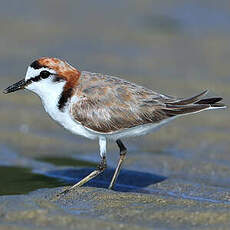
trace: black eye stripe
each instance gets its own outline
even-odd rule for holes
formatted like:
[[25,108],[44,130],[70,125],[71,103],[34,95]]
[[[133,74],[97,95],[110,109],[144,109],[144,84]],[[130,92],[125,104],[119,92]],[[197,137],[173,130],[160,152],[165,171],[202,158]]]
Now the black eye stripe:
[[37,76],[33,78],[28,79],[26,82],[28,84],[32,83],[33,82],[39,82],[37,81],[41,80],[40,74],[39,76]]
[[49,78],[48,77],[52,74],[50,72],[45,70],[46,71],[41,71],[39,75],[33,78],[28,79],[26,82],[28,84],[32,83],[33,82],[37,82],[43,79]]
[[37,76],[33,78],[29,78],[31,79],[27,80],[28,85],[29,84],[33,82],[37,82],[43,79],[40,75]]
[[43,70],[45,71],[41,71],[39,75],[35,77],[28,79],[26,82],[27,85],[32,83],[33,82],[37,82],[43,79],[44,79],[48,78],[51,74],[52,75],[54,76],[53,81],[54,82],[58,82],[63,81],[63,79],[59,77],[57,77],[57,74],[51,73],[49,71]]

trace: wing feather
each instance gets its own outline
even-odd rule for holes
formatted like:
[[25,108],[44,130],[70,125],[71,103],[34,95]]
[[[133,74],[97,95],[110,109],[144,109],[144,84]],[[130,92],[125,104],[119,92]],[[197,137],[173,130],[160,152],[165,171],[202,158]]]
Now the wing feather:
[[161,95],[145,88],[117,78],[105,75],[87,73],[82,80],[76,90],[76,93],[81,99],[72,105],[71,111],[73,118],[86,127],[98,132],[107,133],[145,124],[158,122],[168,117],[162,109],[166,105],[158,99],[162,98],[162,101],[166,99],[166,96]]
[[75,93],[78,98],[77,102],[72,105],[71,110],[72,117],[86,127],[95,131],[103,133],[109,133],[145,124],[153,123],[157,123],[165,119],[175,116],[198,112],[210,108],[221,108],[222,103],[215,103],[220,101],[220,98],[214,98],[200,99],[201,96],[205,95],[208,91],[204,91],[199,94],[192,97],[179,99],[175,97],[160,94],[148,89],[115,77],[87,72],[82,72],[81,78],[79,80],[79,85],[75,88]]

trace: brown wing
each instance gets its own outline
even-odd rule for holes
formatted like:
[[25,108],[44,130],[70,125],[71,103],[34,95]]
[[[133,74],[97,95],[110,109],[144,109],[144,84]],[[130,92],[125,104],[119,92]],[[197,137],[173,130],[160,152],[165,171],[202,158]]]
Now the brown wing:
[[72,106],[71,111],[73,118],[86,127],[99,132],[106,133],[117,131],[136,126],[151,123],[156,123],[173,116],[199,111],[209,107],[211,105],[205,104],[187,104],[197,102],[200,96],[206,93],[205,92],[193,97],[189,99],[181,99],[156,93],[150,90],[115,77],[105,75],[82,72],[82,75],[80,79],[79,84],[76,89],[76,94],[80,100],[79,100]]
[[76,94],[81,99],[71,107],[71,112],[74,118],[83,125],[93,130],[105,133],[112,132],[148,123],[152,123],[160,121],[168,117],[161,109],[165,106],[159,99],[167,98],[167,97],[156,93],[143,87],[133,84],[118,78],[102,75],[89,73],[85,73],[82,77],[76,90]]

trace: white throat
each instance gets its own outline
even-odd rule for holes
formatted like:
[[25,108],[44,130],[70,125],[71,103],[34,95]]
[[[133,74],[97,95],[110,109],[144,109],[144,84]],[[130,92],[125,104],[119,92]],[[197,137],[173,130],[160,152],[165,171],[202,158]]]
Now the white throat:
[[58,83],[53,82],[51,78],[47,78],[37,82],[33,82],[25,88],[37,94],[41,99],[46,112],[48,112],[51,117],[53,117],[53,113],[56,113],[58,109],[58,102],[60,98],[63,91],[64,86],[66,82],[56,82]]

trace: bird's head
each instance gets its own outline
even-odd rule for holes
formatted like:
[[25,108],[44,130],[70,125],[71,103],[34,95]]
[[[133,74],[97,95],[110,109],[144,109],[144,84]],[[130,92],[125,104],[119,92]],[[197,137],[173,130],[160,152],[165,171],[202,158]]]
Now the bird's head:
[[3,91],[5,94],[13,92],[19,90],[23,89],[27,89],[37,93],[40,97],[44,92],[48,93],[47,91],[52,88],[54,90],[58,88],[58,84],[65,88],[62,90],[67,90],[74,87],[77,83],[80,76],[80,72],[66,62],[56,58],[43,57],[35,61],[28,67],[27,72],[25,78],[10,86]]

